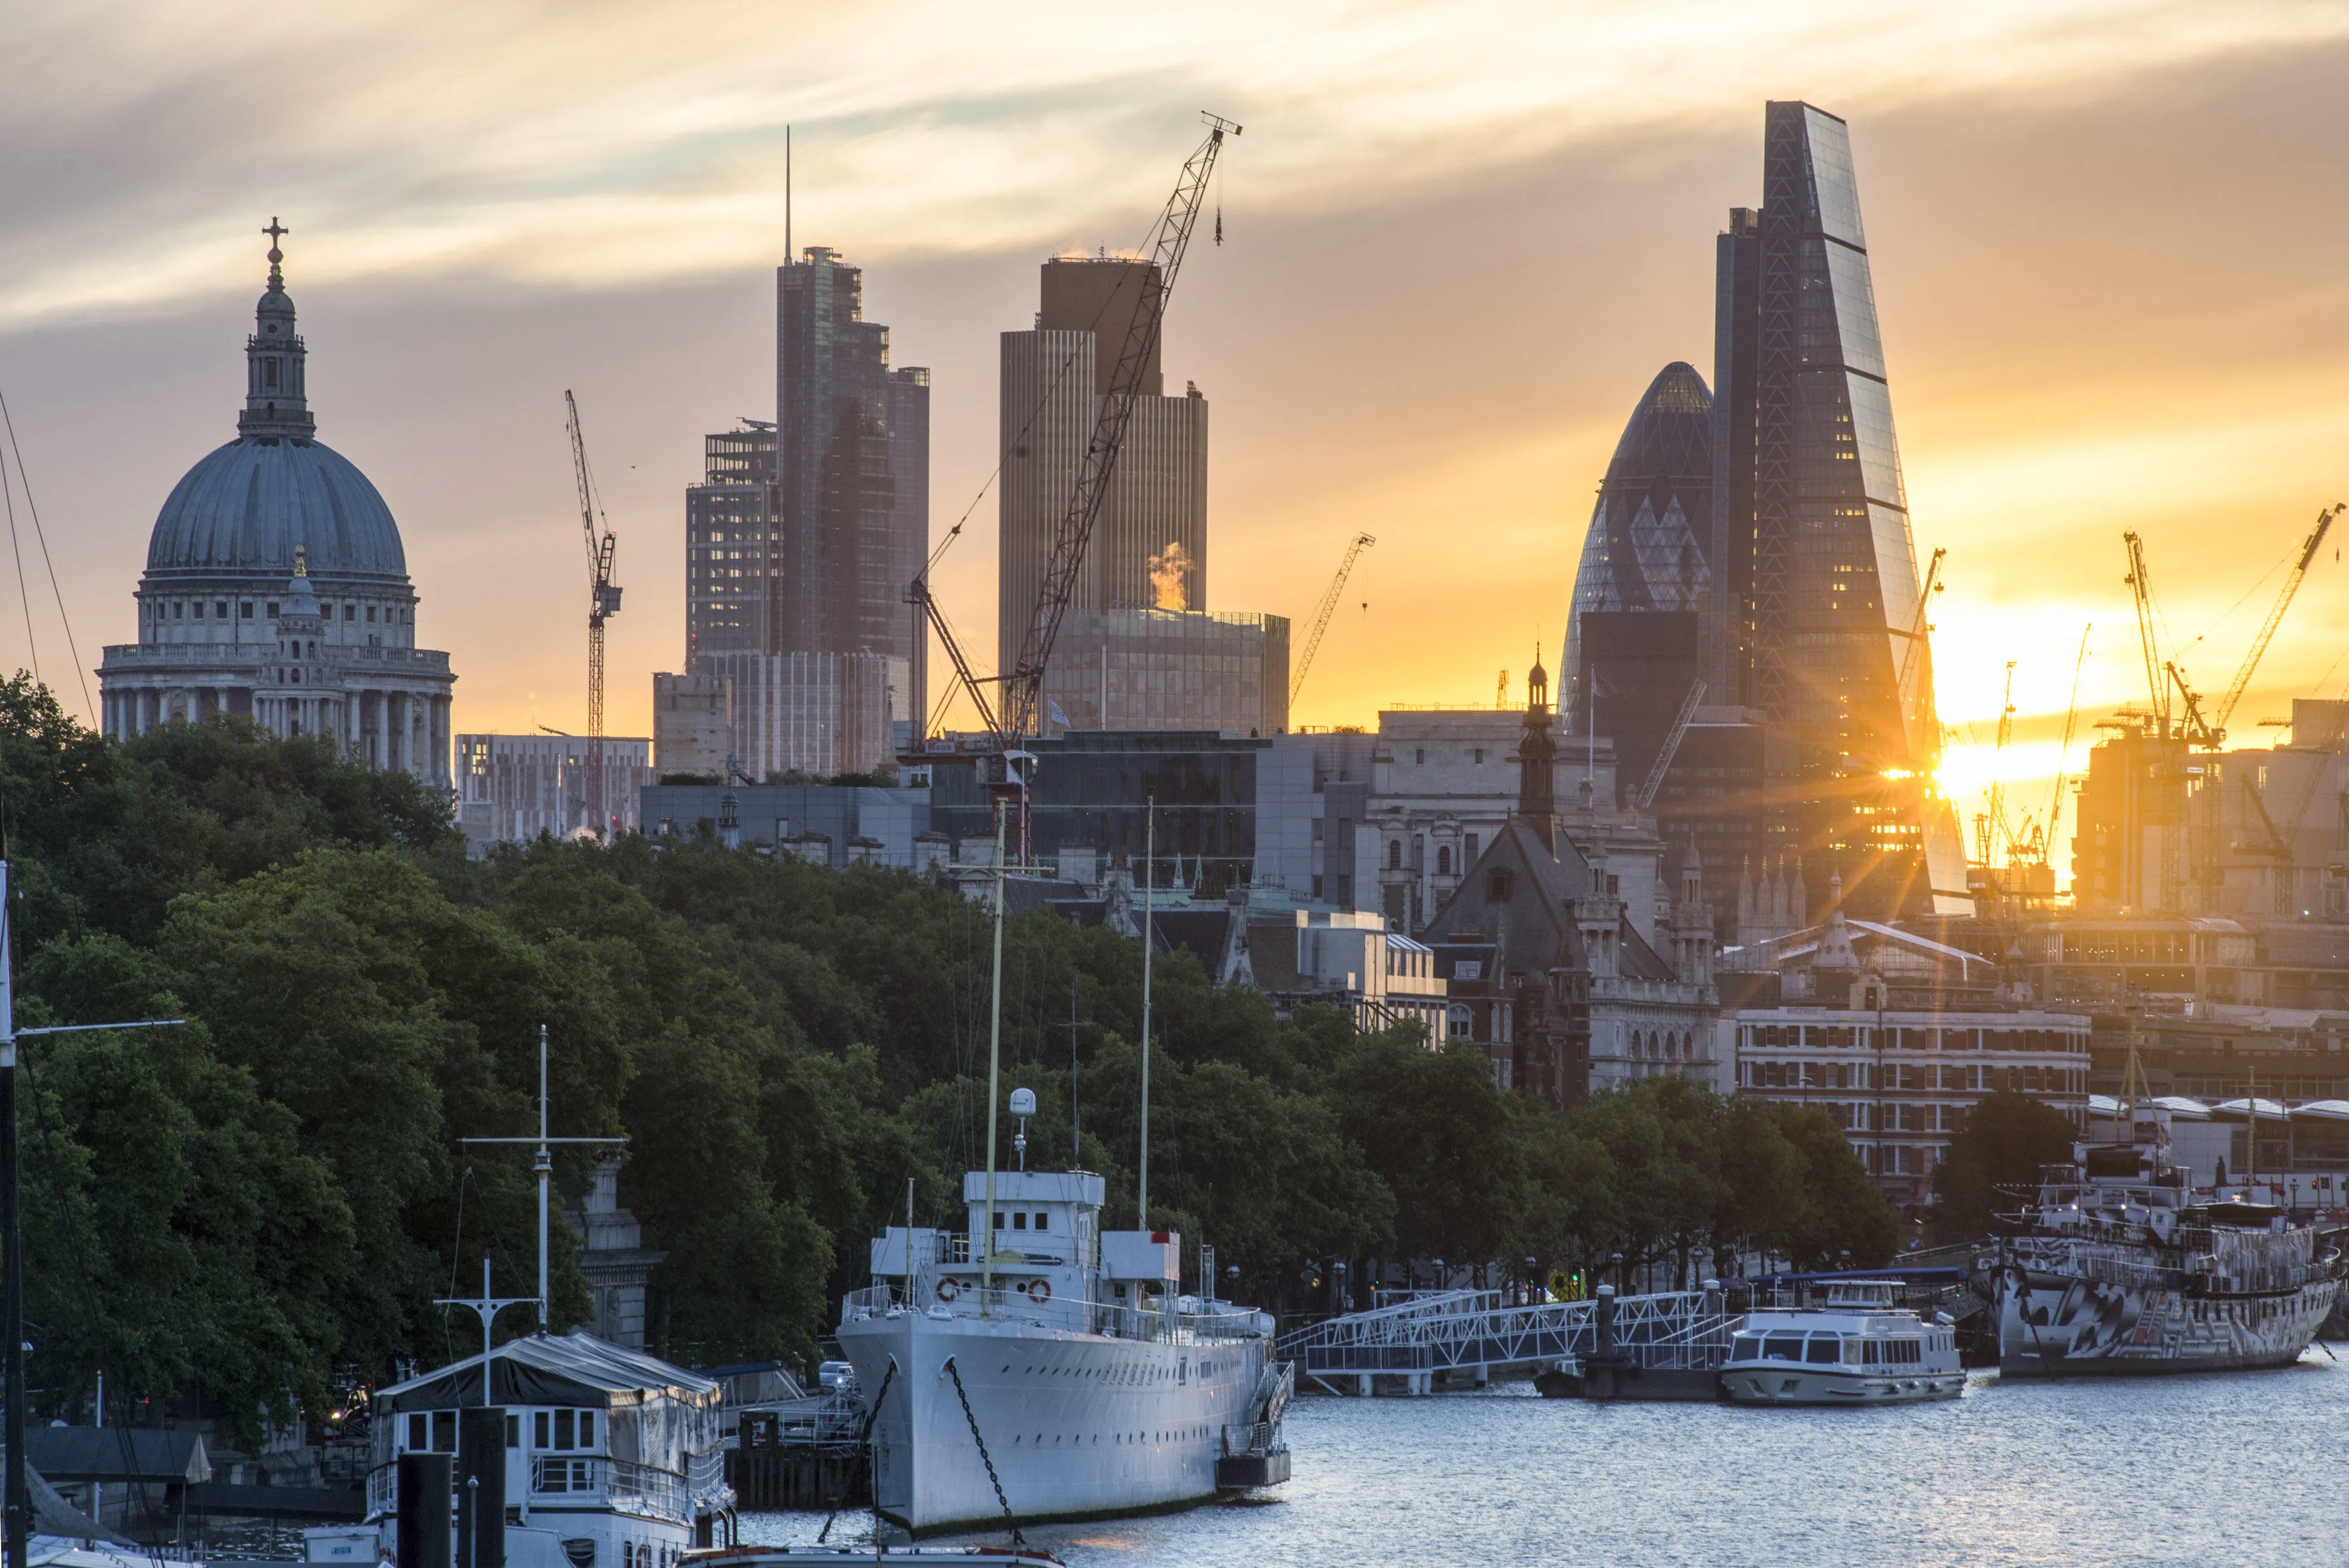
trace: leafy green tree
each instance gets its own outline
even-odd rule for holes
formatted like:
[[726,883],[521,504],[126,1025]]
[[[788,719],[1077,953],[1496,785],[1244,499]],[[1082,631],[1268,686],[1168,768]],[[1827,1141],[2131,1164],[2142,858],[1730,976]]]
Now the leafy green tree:
[[1998,1214],[2019,1208],[2019,1194],[2034,1187],[2043,1166],[2068,1162],[2078,1130],[2066,1117],[2038,1100],[2019,1092],[1999,1088],[1970,1109],[1963,1129],[1952,1137],[1932,1178],[1938,1202],[1930,1225],[1936,1242],[1953,1244],[1991,1234]]
[[1833,1119],[1819,1107],[1776,1102],[1771,1108],[1783,1134],[1804,1161],[1802,1188],[1807,1202],[1797,1210],[1790,1229],[1772,1239],[1775,1249],[1785,1253],[1800,1270],[1830,1270],[1846,1265],[1867,1268],[1887,1264],[1899,1251],[1900,1219]]
[[[25,1164],[28,1316],[36,1382],[53,1390],[89,1390],[102,1368],[121,1390],[165,1390],[194,1385],[214,1398],[234,1439],[257,1444],[263,1421],[322,1411],[342,1335],[337,1305],[357,1258],[352,1215],[326,1163],[303,1152],[293,1114],[259,1093],[251,1074],[221,1062],[201,1021],[181,1027],[62,1035],[26,1042]],[[97,936],[42,954],[37,975],[50,995],[109,994],[114,1017],[171,1016],[180,1010],[170,994],[150,989],[155,967],[115,939]],[[37,1023],[49,1009],[34,1002],[26,1021]]]
[[1463,1042],[1430,1052],[1416,1030],[1392,1029],[1360,1038],[1331,1076],[1328,1091],[1346,1134],[1395,1198],[1394,1243],[1404,1256],[1476,1262],[1504,1256],[1523,1227],[1531,1195],[1521,1145],[1516,1137],[1506,1094],[1495,1084],[1489,1061],[1480,1047]]

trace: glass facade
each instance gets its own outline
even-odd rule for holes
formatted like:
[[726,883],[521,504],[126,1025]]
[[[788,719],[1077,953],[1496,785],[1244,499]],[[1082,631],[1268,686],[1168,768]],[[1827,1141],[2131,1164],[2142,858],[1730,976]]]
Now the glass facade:
[[1935,909],[1934,889],[1963,890],[1962,857],[1952,811],[1926,788],[1940,751],[1929,650],[1920,636],[1920,583],[1847,129],[1840,119],[1801,102],[1771,102],[1765,112],[1764,205],[1733,211],[1717,248],[1714,440],[1723,461],[1713,489],[1723,591],[1707,605],[1707,666],[1722,695],[1786,730],[1804,791],[1797,846],[1818,879],[1838,871],[1857,906],[1880,915]]
[[1617,742],[1619,788],[1638,789],[1702,668],[1701,624],[1713,591],[1714,480],[1713,396],[1693,366],[1676,361],[1659,373],[1636,406],[1612,456],[1587,531],[1569,616],[1565,684],[1561,694],[1576,733],[1596,730]]
[[1250,614],[1116,608],[1102,612],[1072,611],[1064,617],[1044,683],[1040,721],[1051,727],[1085,730],[1208,730],[1260,738],[1278,733],[1288,726],[1288,623],[1286,617]]
[[[1081,732],[1024,743],[1034,755],[1030,794],[1033,854],[1047,862],[1062,848],[1097,850],[1106,864],[1133,867],[1139,883],[1153,809],[1156,855],[1150,885],[1192,889],[1210,895],[1252,880],[1257,840],[1257,774],[1268,740],[1186,731]],[[931,819],[934,829],[958,841],[985,841],[993,833],[991,809],[972,769],[939,765],[933,773]]]

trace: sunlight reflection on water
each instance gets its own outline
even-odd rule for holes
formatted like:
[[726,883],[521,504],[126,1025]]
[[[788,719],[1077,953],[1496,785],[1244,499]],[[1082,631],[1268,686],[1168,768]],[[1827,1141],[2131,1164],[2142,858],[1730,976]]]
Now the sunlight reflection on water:
[[[1884,1564],[2284,1564],[2343,1561],[2338,1468],[2349,1410],[2349,1372],[2318,1348],[2294,1368],[2265,1373],[2048,1384],[1980,1378],[1957,1403],[1859,1410],[1764,1410],[1696,1405],[1591,1405],[1535,1398],[1526,1384],[1415,1399],[1300,1398],[1287,1420],[1296,1478],[1264,1502],[1213,1504],[1175,1515],[1027,1530],[1074,1567],[1443,1564],[1530,1562],[1733,1568],[1881,1568]],[[820,1514],[745,1515],[746,1541],[812,1540]],[[864,1517],[846,1515],[833,1538],[866,1540]]]

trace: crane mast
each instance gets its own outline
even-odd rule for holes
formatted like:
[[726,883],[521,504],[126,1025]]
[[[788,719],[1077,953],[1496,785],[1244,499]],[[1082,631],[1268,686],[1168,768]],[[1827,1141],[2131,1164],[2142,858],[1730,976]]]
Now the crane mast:
[[[1374,537],[1365,532],[1357,534],[1348,549],[1336,573],[1316,610],[1290,684],[1288,700],[1292,711],[1320,642],[1361,551],[1376,543]],[[1506,693],[1506,674],[1500,683],[1501,692]]]
[[2127,531],[2123,536],[2130,570],[2125,581],[2132,591],[2152,716],[2159,737],[2168,738],[2170,727],[2169,688],[2158,650],[2150,597],[2149,583],[2140,535]]
[[587,460],[579,415],[573,392],[564,390],[567,428],[572,451],[590,578],[591,593],[588,619],[588,742],[584,799],[585,822],[599,841],[605,837],[609,827],[604,791],[605,680],[605,622],[620,609],[621,590],[613,581],[616,537],[603,520]]
[[1057,528],[1035,609],[1013,668],[1002,674],[1002,705],[996,736],[1006,747],[1035,730],[1040,686],[1061,624],[1079,580],[1090,544],[1119,461],[1141,391],[1142,374],[1161,336],[1165,306],[1183,263],[1225,136],[1240,134],[1241,126],[1206,113],[1209,133],[1188,160],[1155,226],[1149,250],[1160,279],[1155,288],[1143,287],[1099,408],[1096,424],[1066,511]]
[[2078,653],[2059,753],[2058,764],[2046,818],[2042,850],[2042,861],[2052,851],[2060,822],[2064,793],[2068,776],[2068,754],[2075,731],[2079,687],[2094,623],[2085,625]]

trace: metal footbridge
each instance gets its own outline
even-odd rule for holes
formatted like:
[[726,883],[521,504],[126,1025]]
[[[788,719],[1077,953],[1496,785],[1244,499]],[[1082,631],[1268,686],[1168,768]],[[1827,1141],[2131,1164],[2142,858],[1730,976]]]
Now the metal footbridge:
[[1482,1381],[1504,1368],[1578,1367],[1605,1356],[1644,1368],[1701,1370],[1720,1365],[1742,1314],[1729,1313],[1723,1293],[1719,1289],[1512,1305],[1501,1291],[1429,1292],[1398,1304],[1336,1317],[1285,1335],[1278,1354],[1326,1387],[1370,1393],[1375,1377],[1401,1377],[1411,1393],[1427,1392],[1438,1374],[1469,1374]]

